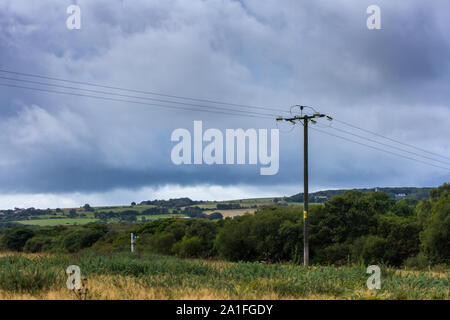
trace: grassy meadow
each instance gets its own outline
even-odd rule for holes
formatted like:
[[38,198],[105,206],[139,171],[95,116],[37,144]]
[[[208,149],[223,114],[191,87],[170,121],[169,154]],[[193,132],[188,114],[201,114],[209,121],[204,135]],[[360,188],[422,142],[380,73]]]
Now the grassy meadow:
[[60,219],[40,219],[32,220],[16,221],[16,222],[24,225],[33,226],[43,226],[43,227],[47,226],[68,225],[80,225],[98,221],[98,219],[90,218],[62,218]]
[[152,254],[140,254],[120,253],[107,255],[86,252],[75,254],[40,254],[0,253],[0,299],[77,299],[76,295],[65,287],[67,278],[65,271],[69,265],[78,265],[81,270],[82,278],[86,277],[88,290],[87,299],[444,299],[449,300],[450,282],[450,270],[431,271],[419,272],[382,268],[380,290],[370,290],[366,288],[367,275],[365,266],[345,266],[337,268],[330,266],[314,266],[307,270],[302,266],[291,264],[266,264],[251,262],[230,262],[211,260],[183,259]]

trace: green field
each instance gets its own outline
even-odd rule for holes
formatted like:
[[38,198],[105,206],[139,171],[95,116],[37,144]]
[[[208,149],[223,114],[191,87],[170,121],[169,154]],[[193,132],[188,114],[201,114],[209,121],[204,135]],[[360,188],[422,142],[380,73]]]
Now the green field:
[[94,207],[94,210],[99,212],[101,211],[108,212],[112,211],[113,212],[121,212],[129,210],[134,210],[140,212],[144,211],[144,210],[157,206],[151,205],[137,205],[133,206],[116,206],[98,207]]
[[[30,220],[14,221],[14,222],[30,226],[46,226],[67,225],[80,225],[89,223],[99,221],[98,219],[90,218],[61,218],[59,219],[40,219]],[[161,214],[159,215],[143,215],[137,216],[137,221],[141,221],[144,216],[147,221],[157,219],[162,219],[176,217],[185,217],[181,214]],[[114,218],[109,222],[118,222]]]
[[16,222],[24,225],[37,226],[49,226],[64,225],[85,224],[93,222],[98,221],[98,219],[88,218],[65,218],[61,219],[42,219],[30,220],[14,221]]

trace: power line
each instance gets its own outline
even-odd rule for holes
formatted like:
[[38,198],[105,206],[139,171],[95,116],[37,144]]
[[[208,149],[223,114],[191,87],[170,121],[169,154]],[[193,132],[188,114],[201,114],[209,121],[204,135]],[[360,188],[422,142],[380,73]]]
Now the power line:
[[432,154],[436,156],[450,160],[450,158],[421,148],[393,139],[380,134],[351,124],[346,122],[335,119],[334,120],[336,121],[343,124],[362,131],[378,136],[396,143],[404,145],[426,153]]
[[273,117],[277,115],[250,111],[237,110],[213,106],[201,105],[189,103],[158,99],[153,98],[121,94],[110,92],[95,90],[66,86],[48,83],[36,81],[27,80],[23,79],[12,78],[0,76],[0,79],[10,80],[12,81],[23,82],[40,85],[59,88],[89,92],[99,94],[111,95],[116,96],[128,98],[140,99],[153,101],[167,103],[176,104],[180,104],[190,106],[205,108],[211,108],[219,110],[245,113]]
[[[122,99],[118,99],[78,93],[58,91],[32,87],[28,87],[2,83],[0,85],[4,86],[44,92],[61,94],[105,100],[138,104],[164,108],[213,113],[266,119],[271,119],[275,114],[264,113],[249,111],[232,109],[216,106],[212,106],[202,105],[178,101],[165,100],[148,97],[136,96],[96,90],[66,86],[50,83],[21,79],[4,77],[0,76],[0,78],[11,81],[25,82],[34,84],[100,94],[127,98],[147,100],[171,104],[184,105],[192,107],[209,108],[209,110],[169,105],[164,105],[153,103],[147,103]],[[137,90],[86,82],[76,81],[28,73],[19,72],[8,70],[0,69],[0,72],[22,76],[31,77],[95,87],[131,92],[149,95],[153,95],[172,98],[176,99],[203,102],[228,106],[240,107],[250,109],[267,110],[278,113],[289,113],[289,111],[283,111],[272,108],[231,103],[212,100],[200,99],[147,91]],[[332,119],[338,122],[348,126],[377,136],[402,145],[436,156],[450,160],[450,158],[436,153],[407,144],[380,134],[337,119]],[[448,163],[393,146],[365,137],[360,136],[338,128],[330,127],[333,129],[339,131],[394,149],[437,162],[448,164]]]
[[76,81],[65,79],[34,74],[12,71],[10,70],[0,69],[0,72],[24,76],[44,79],[69,83],[91,86],[109,89],[125,91],[144,94],[153,95],[172,98],[179,99],[209,103],[225,105],[246,108],[250,109],[254,109],[265,110],[279,113],[280,112],[285,113],[289,113],[287,111],[283,111],[273,108],[258,106],[239,104],[218,101],[214,100],[202,99],[187,97],[162,93],[151,91],[138,90],[106,85],[99,84],[88,82]]
[[199,109],[194,109],[185,107],[181,107],[168,105],[162,105],[150,103],[128,100],[112,98],[76,93],[66,92],[46,89],[30,87],[1,83],[0,82],[0,86],[18,88],[31,90],[39,92],[54,93],[75,96],[106,100],[110,101],[132,103],[137,104],[157,107],[164,108],[178,109],[182,110],[203,112],[224,114],[228,115],[267,119],[274,119],[271,117],[267,117],[255,115],[247,114],[241,114],[229,112],[223,112],[215,110]]
[[387,153],[414,161],[424,164],[442,169],[449,170],[450,172],[450,168],[440,166],[423,161],[403,155],[386,150],[369,145],[350,139],[324,131],[319,129],[314,128],[310,128],[314,130],[330,136],[336,137],[347,141],[361,145],[367,147],[383,152]]
[[337,131],[351,135],[357,137],[361,139],[364,139],[368,141],[376,143],[380,145],[386,146],[390,148],[394,149],[407,153],[438,162],[443,164],[450,165],[450,163],[442,161],[432,158],[413,152],[384,143],[375,140],[362,136],[355,134],[351,132],[334,127],[326,127]]

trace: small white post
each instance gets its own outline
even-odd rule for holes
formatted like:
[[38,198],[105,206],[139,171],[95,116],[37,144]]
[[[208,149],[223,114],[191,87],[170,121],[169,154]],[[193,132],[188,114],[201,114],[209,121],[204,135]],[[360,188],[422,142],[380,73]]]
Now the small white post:
[[131,251],[132,253],[135,252],[135,240],[139,238],[139,236],[135,236],[132,232],[131,234],[131,238],[130,236],[131,244]]

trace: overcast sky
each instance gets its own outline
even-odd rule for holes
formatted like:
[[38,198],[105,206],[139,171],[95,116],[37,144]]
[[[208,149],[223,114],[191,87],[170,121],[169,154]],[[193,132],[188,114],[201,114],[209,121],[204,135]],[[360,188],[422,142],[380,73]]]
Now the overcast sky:
[[[46,0],[1,0],[0,5],[0,69],[4,69],[80,81],[248,105],[263,106],[285,111],[295,104],[309,105],[335,118],[447,157],[437,162],[427,159],[423,161],[450,168],[450,18],[450,3],[446,1],[373,1],[223,0],[88,0],[84,1]],[[291,195],[302,191],[302,127],[290,131],[284,125],[280,134],[280,169],[277,175],[261,176],[256,165],[174,165],[169,156],[175,143],[169,140],[174,129],[183,128],[193,131],[193,120],[202,120],[204,128],[233,129],[276,129],[274,120],[200,112],[164,109],[141,105],[46,93],[0,86],[0,208],[25,207],[63,207],[80,206],[87,202],[93,205],[127,204],[149,199],[188,196],[194,199],[215,200],[251,197]],[[437,186],[450,180],[450,171],[415,162],[311,131],[310,136],[310,189],[319,189],[388,186]],[[72,3],[81,7],[81,30],[68,30],[66,9]],[[368,30],[366,7],[376,3],[381,9],[381,30]],[[335,122],[332,126],[376,139],[375,137]],[[413,149],[407,149],[432,158],[436,157]],[[329,128],[320,128],[331,133],[344,135]],[[0,83],[14,83],[1,78]]]

